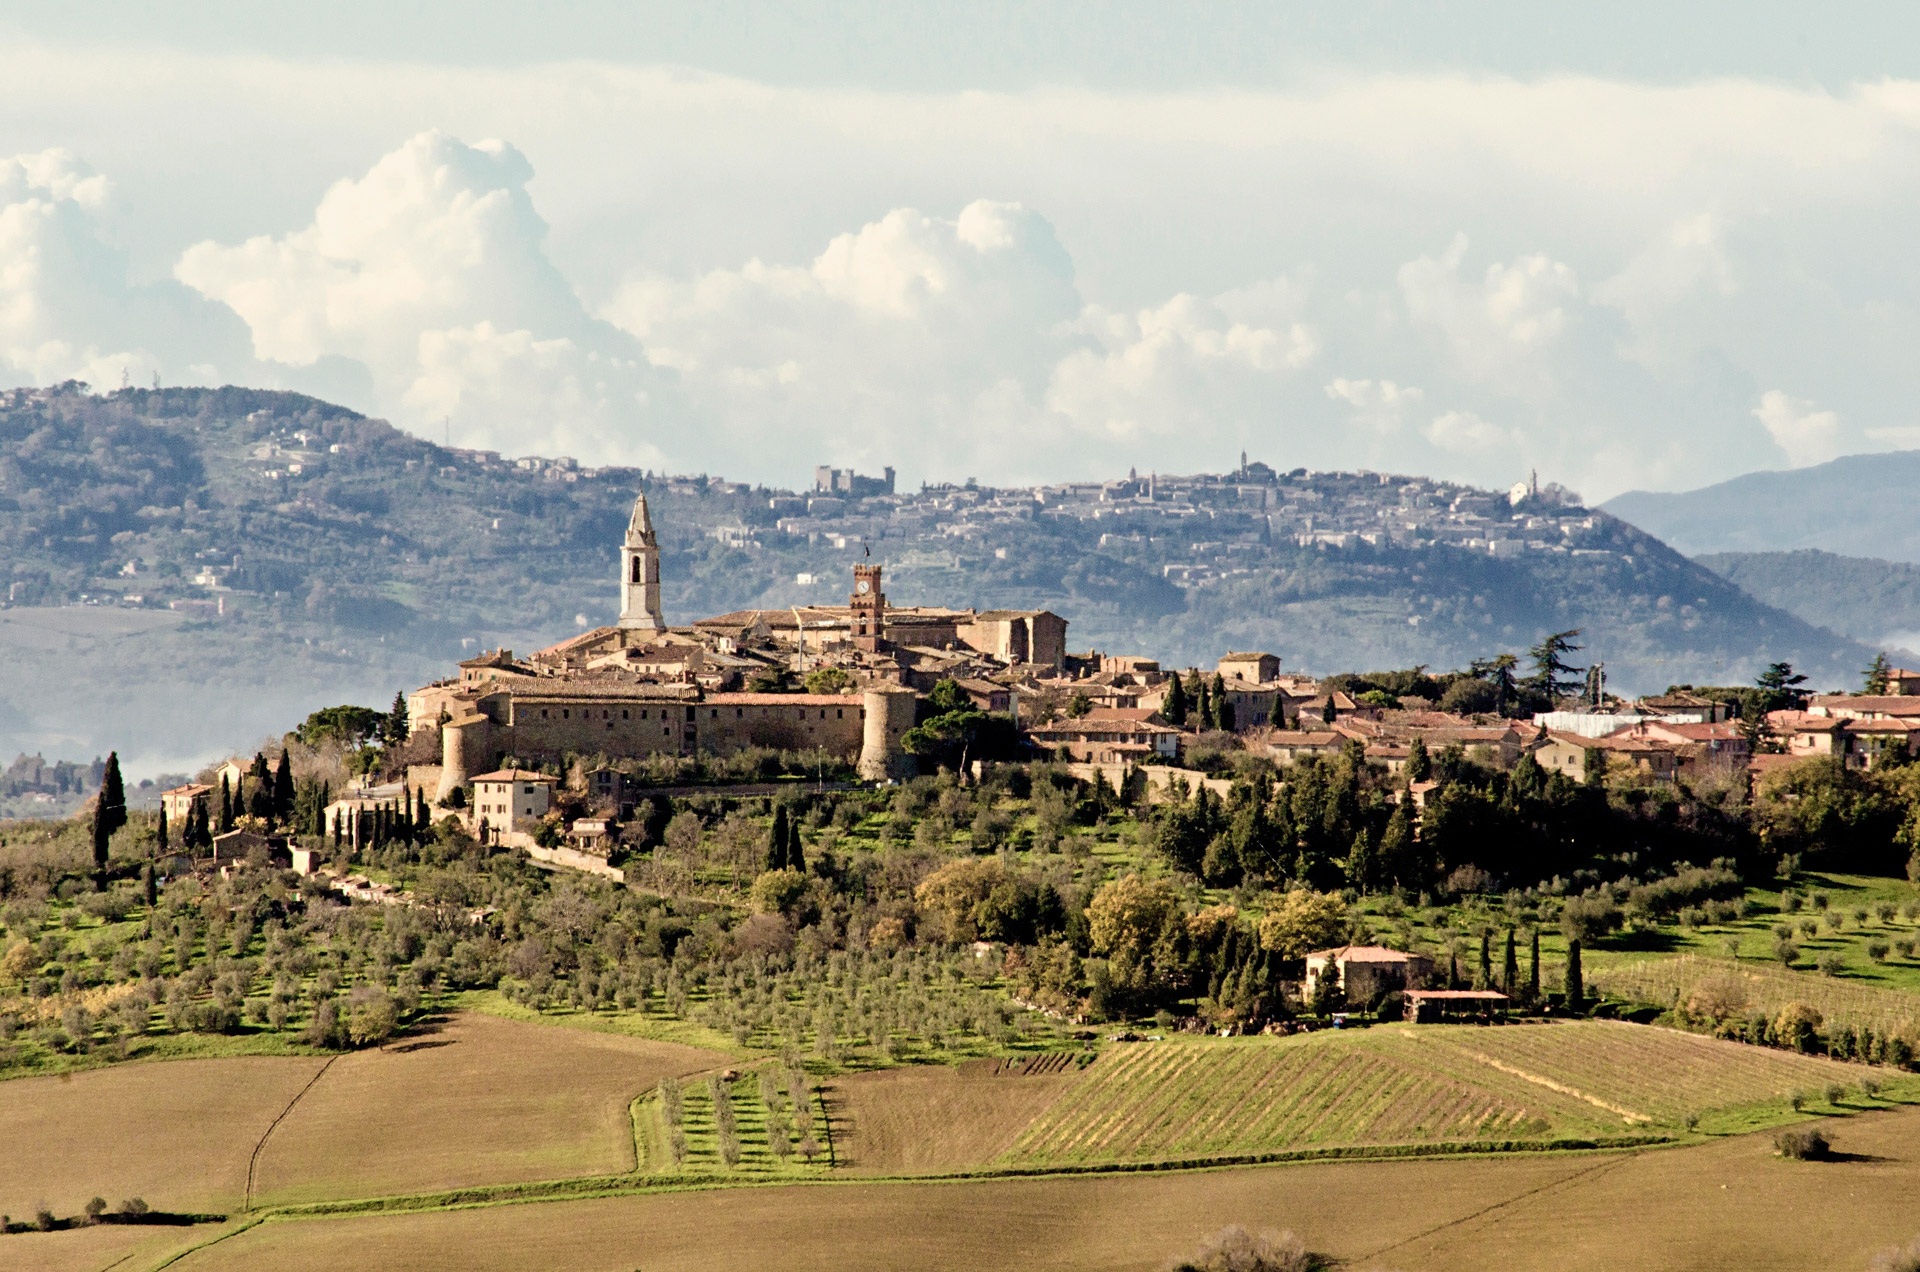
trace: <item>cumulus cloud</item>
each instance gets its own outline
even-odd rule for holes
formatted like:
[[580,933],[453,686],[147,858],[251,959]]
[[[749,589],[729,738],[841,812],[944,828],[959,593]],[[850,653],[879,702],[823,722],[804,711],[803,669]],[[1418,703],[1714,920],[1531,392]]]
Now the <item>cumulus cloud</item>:
[[490,140],[472,144],[429,130],[379,159],[363,177],[336,182],[322,197],[309,225],[278,237],[262,235],[232,246],[202,241],[181,254],[174,276],[244,318],[257,356],[300,367],[339,357],[366,368],[376,402],[402,425],[435,426],[447,415],[460,442],[512,450],[561,449],[597,461],[648,462],[661,457],[657,439],[673,417],[662,401],[672,388],[628,335],[590,317],[543,249],[546,229],[526,189],[533,167],[513,146]]
[[1761,396],[1760,404],[1752,412],[1794,468],[1825,462],[1840,454],[1840,422],[1836,411],[1818,409],[1813,402],[1794,398],[1779,390],[1770,390]]
[[1208,298],[1182,294],[1146,308],[1119,310],[1088,303],[1077,288],[1073,262],[1046,218],[1018,204],[979,199],[950,219],[903,208],[834,238],[807,265],[770,265],[758,260],[683,282],[643,275],[620,288],[602,312],[645,344],[653,359],[680,372],[687,390],[737,435],[750,435],[761,462],[777,457],[790,469],[820,459],[897,463],[903,453],[949,477],[962,467],[1004,479],[1090,471],[1187,455],[1195,442],[1239,446],[1273,412],[1272,389],[1316,357],[1318,337],[1298,315],[1301,292],[1281,279]]
[[132,287],[124,256],[103,240],[101,218],[114,196],[111,183],[69,151],[56,149],[0,160],[0,377],[33,385],[74,378],[111,388],[124,377],[142,382],[163,371],[172,380],[206,380],[219,375],[221,362],[233,369],[245,364],[244,329],[229,315],[171,283]]
[[1581,293],[1573,268],[1537,252],[1506,263],[1491,263],[1478,280],[1462,273],[1469,245],[1466,235],[1457,234],[1441,257],[1422,256],[1403,265],[1397,274],[1401,297],[1412,324],[1435,331],[1447,344],[1458,370],[1471,380],[1492,382],[1539,391],[1548,379],[1541,357],[1559,341],[1569,325],[1569,310]]
[[1494,425],[1472,411],[1447,411],[1435,418],[1421,430],[1432,444],[1443,451],[1468,455],[1488,453],[1511,447],[1518,441],[1517,435],[1511,430]]

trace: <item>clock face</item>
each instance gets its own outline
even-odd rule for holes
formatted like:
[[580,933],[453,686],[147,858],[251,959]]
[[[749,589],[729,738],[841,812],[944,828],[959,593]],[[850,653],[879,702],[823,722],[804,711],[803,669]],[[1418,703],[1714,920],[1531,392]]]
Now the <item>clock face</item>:
[[870,589],[870,583],[865,580],[861,580],[857,585],[857,591],[862,594],[866,594]]

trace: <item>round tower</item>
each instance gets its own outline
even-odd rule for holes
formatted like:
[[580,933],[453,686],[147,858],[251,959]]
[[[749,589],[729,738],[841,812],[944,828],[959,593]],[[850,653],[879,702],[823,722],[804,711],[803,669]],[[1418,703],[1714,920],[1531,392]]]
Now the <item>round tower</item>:
[[486,751],[491,741],[491,722],[485,715],[473,713],[442,723],[442,773],[433,798],[436,804],[444,805],[454,791],[468,784],[476,772],[486,771],[487,763]]
[[903,780],[918,771],[915,758],[904,750],[903,736],[914,725],[918,698],[911,690],[894,687],[876,687],[863,692],[863,745],[857,767],[859,778],[870,781]]

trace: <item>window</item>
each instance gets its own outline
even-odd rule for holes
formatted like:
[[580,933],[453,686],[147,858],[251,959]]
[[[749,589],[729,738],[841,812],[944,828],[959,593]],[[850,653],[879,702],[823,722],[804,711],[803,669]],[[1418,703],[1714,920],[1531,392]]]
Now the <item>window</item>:
[[622,719],[625,720],[630,719],[630,715],[629,710],[623,708],[622,713]]
[[562,715],[564,719],[570,718],[570,709],[563,709]]

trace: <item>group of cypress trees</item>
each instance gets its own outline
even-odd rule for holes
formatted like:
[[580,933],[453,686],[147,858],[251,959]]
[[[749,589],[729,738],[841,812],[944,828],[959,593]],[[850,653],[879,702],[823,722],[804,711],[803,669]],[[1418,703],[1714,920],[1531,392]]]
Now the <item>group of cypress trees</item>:
[[786,869],[805,872],[806,866],[800,826],[784,802],[777,802],[774,806],[768,844],[766,867],[768,871]]
[[[1216,673],[1210,682],[1196,669],[1189,672],[1184,681],[1177,675],[1171,677],[1160,715],[1175,727],[1187,727],[1190,723],[1204,731],[1234,731],[1238,724],[1234,705],[1226,690],[1223,675]],[[1281,714],[1276,724],[1284,722],[1283,699],[1276,694],[1276,712]]]

